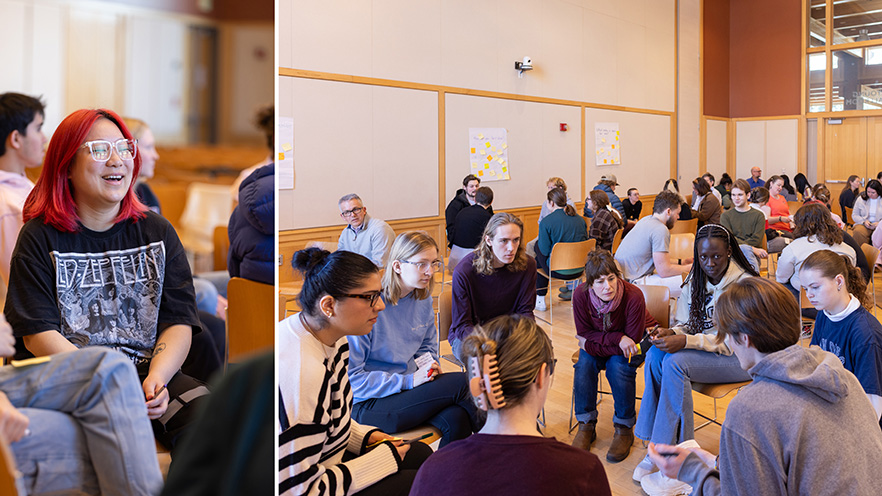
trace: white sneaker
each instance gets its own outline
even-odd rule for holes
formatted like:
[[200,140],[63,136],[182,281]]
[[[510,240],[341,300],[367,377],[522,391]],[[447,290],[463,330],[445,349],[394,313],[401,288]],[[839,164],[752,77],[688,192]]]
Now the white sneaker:
[[689,495],[692,493],[692,488],[690,485],[675,479],[668,478],[660,472],[656,472],[645,476],[641,481],[641,488],[650,496],[666,496]]
[[546,311],[547,309],[545,300],[545,296],[539,296],[537,295],[535,307],[535,310],[542,311]]
[[658,469],[650,459],[649,455],[646,455],[636,467],[631,478],[635,481],[639,482],[646,476],[654,472],[658,471]]

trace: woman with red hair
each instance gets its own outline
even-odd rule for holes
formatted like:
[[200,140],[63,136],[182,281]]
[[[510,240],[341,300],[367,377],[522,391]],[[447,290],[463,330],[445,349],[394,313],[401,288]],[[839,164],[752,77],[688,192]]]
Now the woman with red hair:
[[[169,222],[149,210],[138,200],[132,188],[140,169],[137,143],[119,116],[110,110],[77,110],[60,123],[49,144],[42,172],[23,209],[24,224],[12,258],[5,313],[19,342],[16,357],[52,355],[85,346],[107,346],[121,351],[134,362],[139,373],[148,413],[159,441],[171,448],[188,420],[192,400],[207,393],[204,384],[179,371],[190,349],[192,333],[200,328],[195,305],[192,278],[183,247]],[[105,319],[82,319],[82,302],[99,302]]]

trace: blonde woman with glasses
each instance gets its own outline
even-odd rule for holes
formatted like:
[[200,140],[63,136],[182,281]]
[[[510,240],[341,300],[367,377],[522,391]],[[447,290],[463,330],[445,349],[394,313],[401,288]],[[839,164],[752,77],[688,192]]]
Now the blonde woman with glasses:
[[466,437],[477,429],[476,411],[469,394],[465,373],[441,373],[439,365],[439,345],[431,296],[434,283],[434,273],[441,269],[437,244],[426,232],[404,232],[396,238],[391,249],[388,267],[383,276],[381,297],[385,306],[371,332],[365,335],[347,335],[350,348],[349,376],[354,398],[353,418],[360,423],[376,426],[388,432],[407,430],[428,423],[442,432],[441,446]]

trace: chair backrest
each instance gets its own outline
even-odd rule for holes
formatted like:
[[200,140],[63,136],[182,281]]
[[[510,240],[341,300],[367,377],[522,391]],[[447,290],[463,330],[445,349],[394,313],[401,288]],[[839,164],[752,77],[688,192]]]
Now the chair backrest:
[[551,255],[549,261],[549,269],[553,271],[584,268],[587,258],[587,254],[595,249],[596,243],[596,239],[590,239],[585,241],[564,243],[562,242],[557,243],[553,246]]
[[681,233],[679,234],[672,234],[671,237],[669,249],[669,259],[680,260],[693,258],[694,250],[695,237],[694,233]]
[[232,277],[227,288],[228,299],[227,320],[227,338],[228,356],[230,362],[237,362],[259,350],[274,347],[275,314],[274,307],[276,299],[275,286],[236,277]]
[[616,232],[614,236],[612,246],[612,251],[613,255],[616,251],[622,240],[623,232],[623,228],[619,228]]
[[[4,437],[0,434],[0,494],[12,496],[25,496],[26,494],[23,489],[19,484],[19,479],[20,475],[15,465],[15,459],[7,442]],[[19,489],[23,490],[20,493]]]
[[660,326],[667,328],[670,324],[670,289],[665,286],[641,285],[636,285],[643,292],[646,303],[646,307],[650,314],[658,321]]
[[690,233],[694,235],[697,231],[698,225],[697,227],[698,221],[697,217],[686,221],[678,220],[676,221],[674,226],[671,230],[671,234],[686,233]]
[[213,253],[213,267],[214,271],[227,270],[227,258],[230,245],[227,226],[218,226],[214,228],[213,239],[214,248]]
[[788,201],[788,206],[790,213],[790,215],[794,215],[804,204],[802,202],[796,201]]
[[180,217],[181,230],[178,231],[182,244],[190,251],[198,253],[210,253],[213,249],[213,236],[215,227],[227,225],[232,209],[232,199],[228,185],[222,185],[203,183],[191,183],[188,187],[186,205]]
[[872,268],[876,262],[879,255],[880,250],[871,245],[867,244],[862,244],[861,246],[863,253],[867,260],[868,264]]
[[852,208],[845,206],[843,206],[844,211],[842,217],[843,223],[844,221],[846,225],[851,225],[853,224],[852,215]]
[[762,236],[760,243],[761,244],[761,248],[767,251],[768,251],[768,245],[767,236],[765,232],[766,231],[763,231]]
[[439,342],[447,340],[452,320],[452,291],[446,290],[441,293],[439,300],[439,321],[438,326],[439,338]]

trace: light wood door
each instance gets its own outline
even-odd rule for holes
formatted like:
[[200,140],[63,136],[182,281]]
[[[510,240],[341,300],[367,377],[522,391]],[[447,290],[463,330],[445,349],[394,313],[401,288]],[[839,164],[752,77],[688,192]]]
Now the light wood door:
[[825,151],[824,170],[819,172],[819,176],[831,192],[833,212],[839,213],[838,197],[850,175],[860,176],[864,185],[872,178],[876,177],[876,170],[882,169],[882,140],[882,120],[871,117],[851,117],[842,119],[842,124],[830,124],[825,119]]

